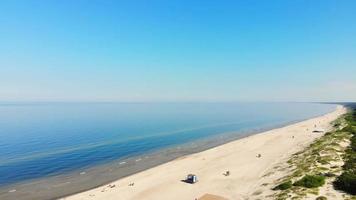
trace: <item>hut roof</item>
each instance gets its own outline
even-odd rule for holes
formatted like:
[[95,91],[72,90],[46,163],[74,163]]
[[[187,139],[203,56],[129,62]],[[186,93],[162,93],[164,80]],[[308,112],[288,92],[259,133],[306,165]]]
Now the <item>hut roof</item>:
[[204,194],[203,196],[198,199],[199,200],[229,200],[225,198],[220,196],[209,194]]

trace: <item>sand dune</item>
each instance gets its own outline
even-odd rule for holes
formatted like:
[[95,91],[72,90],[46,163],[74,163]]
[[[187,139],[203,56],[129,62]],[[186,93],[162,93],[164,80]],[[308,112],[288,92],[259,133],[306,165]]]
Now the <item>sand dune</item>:
[[[165,199],[174,200],[193,200],[201,197],[207,193],[220,196],[229,199],[254,199],[254,196],[259,193],[260,186],[266,182],[271,182],[278,177],[268,172],[273,172],[274,167],[278,163],[284,162],[294,153],[301,150],[309,144],[316,138],[320,137],[323,133],[312,131],[316,129],[321,130],[327,130],[331,128],[330,123],[342,114],[346,112],[345,108],[338,106],[334,112],[315,118],[277,129],[265,132],[235,141],[198,153],[183,157],[175,160],[116,181],[110,184],[64,198],[62,199],[71,200],[142,200],[161,200]],[[198,176],[199,182],[195,184],[189,184],[182,181],[188,173],[193,173]],[[228,170],[231,172],[229,176],[222,175]]]

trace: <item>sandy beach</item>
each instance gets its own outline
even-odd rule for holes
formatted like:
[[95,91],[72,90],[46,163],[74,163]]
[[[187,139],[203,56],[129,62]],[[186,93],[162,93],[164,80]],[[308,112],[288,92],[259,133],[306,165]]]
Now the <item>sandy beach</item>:
[[[109,184],[84,192],[73,195],[61,199],[72,200],[144,200],[158,200],[163,199],[176,200],[180,200],[184,199],[191,200],[197,199],[206,194],[218,195],[227,199],[257,199],[259,198],[266,199],[258,194],[268,194],[271,186],[260,187],[266,183],[272,183],[286,172],[270,173],[276,171],[274,167],[280,163],[285,162],[293,154],[303,149],[315,139],[323,135],[325,133],[316,133],[312,130],[329,130],[333,127],[329,124],[347,111],[344,107],[338,106],[335,111],[325,115],[297,123],[244,138],[198,153],[186,156],[113,182]],[[189,184],[182,181],[189,173],[197,174],[199,181],[195,184]],[[229,176],[223,175],[226,171],[230,172]]]

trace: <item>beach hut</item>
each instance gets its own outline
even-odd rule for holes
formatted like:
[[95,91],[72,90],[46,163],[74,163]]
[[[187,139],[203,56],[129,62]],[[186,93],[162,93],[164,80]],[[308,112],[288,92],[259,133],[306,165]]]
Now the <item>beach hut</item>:
[[197,182],[198,180],[196,175],[192,174],[188,174],[186,179],[185,182],[193,184]]

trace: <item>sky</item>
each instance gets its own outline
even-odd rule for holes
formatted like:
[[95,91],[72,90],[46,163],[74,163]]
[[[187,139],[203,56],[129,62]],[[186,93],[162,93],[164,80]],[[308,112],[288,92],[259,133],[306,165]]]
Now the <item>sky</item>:
[[151,0],[103,1],[87,0],[0,0],[0,101],[120,101],[125,102],[164,101],[356,101],[356,0],[272,0],[268,1],[252,0],[219,1]]

